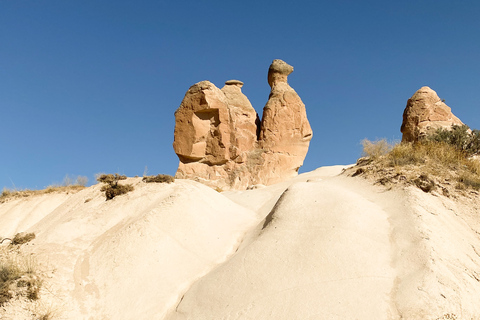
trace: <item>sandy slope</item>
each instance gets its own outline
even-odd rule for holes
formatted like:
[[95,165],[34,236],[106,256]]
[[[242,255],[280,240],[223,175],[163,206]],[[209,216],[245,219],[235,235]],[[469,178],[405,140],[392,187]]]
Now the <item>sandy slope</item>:
[[[387,191],[360,179],[340,176],[341,166],[321,168],[280,184],[255,190],[219,193],[192,181],[178,180],[173,184],[146,184],[133,177],[128,181],[135,184],[135,191],[106,202],[96,185],[73,195],[45,195],[0,205],[0,235],[9,236],[18,231],[34,231],[38,237],[26,249],[34,252],[49,272],[41,300],[56,305],[58,319],[400,319],[480,319],[480,223],[478,202],[461,202],[415,189]],[[0,318],[21,319],[25,316],[14,303],[0,313]]]

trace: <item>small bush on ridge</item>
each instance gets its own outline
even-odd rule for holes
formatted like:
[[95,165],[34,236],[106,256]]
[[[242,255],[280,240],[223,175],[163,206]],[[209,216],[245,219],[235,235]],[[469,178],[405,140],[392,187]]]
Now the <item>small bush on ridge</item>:
[[134,190],[133,185],[129,184],[119,184],[118,182],[121,180],[125,180],[128,178],[124,175],[120,175],[116,173],[117,174],[101,174],[96,180],[107,185],[102,186],[101,191],[105,192],[106,200],[111,200],[116,196],[121,195]]
[[175,181],[175,179],[173,176],[161,174],[159,174],[155,176],[144,176],[142,180],[143,181],[147,183],[171,183]]
[[21,245],[25,243],[29,242],[34,239],[35,239],[36,236],[35,233],[25,233],[21,232],[23,233],[17,233],[14,237],[11,243],[11,245]]

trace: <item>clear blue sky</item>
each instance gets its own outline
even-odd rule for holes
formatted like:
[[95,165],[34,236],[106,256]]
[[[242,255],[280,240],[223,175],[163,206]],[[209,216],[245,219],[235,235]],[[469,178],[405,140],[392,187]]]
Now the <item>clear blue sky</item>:
[[473,128],[480,128],[480,1],[384,1],[184,1],[0,0],[0,187],[41,188],[62,180],[66,174],[87,176],[93,184],[94,174],[119,172],[129,176],[142,175],[147,165],[149,174],[165,173],[174,175],[179,161],[173,150],[174,114],[189,87],[198,81],[209,80],[221,88],[226,80],[239,79],[245,83],[243,91],[260,114],[268,98],[267,70],[272,59],[281,59],[295,67],[288,81],[304,101],[314,134],[302,171],[309,171],[321,166],[354,163],[361,153],[360,141],[364,138],[400,139],[402,115],[407,99],[422,86],[429,85],[450,106],[456,116]]

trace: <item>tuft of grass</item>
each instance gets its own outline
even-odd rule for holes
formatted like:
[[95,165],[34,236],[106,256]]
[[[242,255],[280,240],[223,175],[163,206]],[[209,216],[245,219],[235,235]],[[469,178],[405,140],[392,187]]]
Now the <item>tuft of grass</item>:
[[159,174],[155,176],[144,176],[142,180],[143,181],[147,183],[171,183],[175,181],[175,179],[173,176],[161,174]]
[[135,189],[132,184],[119,184],[119,181],[128,179],[125,175],[121,175],[117,174],[103,174],[98,177],[97,180],[98,181],[105,184],[101,189],[102,192],[105,192],[106,200],[110,200],[119,195],[125,194]]

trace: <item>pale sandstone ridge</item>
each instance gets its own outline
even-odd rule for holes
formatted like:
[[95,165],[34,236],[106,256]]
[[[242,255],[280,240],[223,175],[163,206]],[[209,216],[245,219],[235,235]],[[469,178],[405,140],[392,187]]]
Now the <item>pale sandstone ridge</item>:
[[287,77],[294,68],[281,60],[274,60],[269,69],[268,82],[272,88],[269,99],[264,109],[262,123],[248,99],[241,91],[244,82],[237,80],[229,80],[221,90],[209,81],[202,81],[189,88],[180,106],[175,113],[176,122],[173,147],[181,162],[175,177],[196,180],[212,187],[224,190],[235,189],[241,190],[257,184],[268,185],[279,182],[297,175],[307,153],[309,142],[312,137],[312,131],[307,119],[305,107],[299,96],[287,83]]
[[440,128],[450,129],[452,125],[463,125],[462,121],[451,112],[451,108],[446,105],[438,96],[436,92],[427,86],[423,86],[407,101],[407,105],[404,111],[401,129],[402,134],[402,142],[413,142]]

